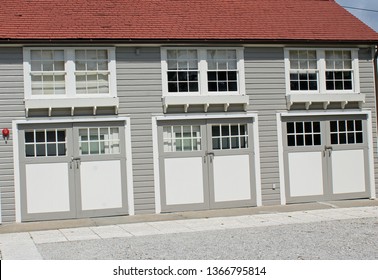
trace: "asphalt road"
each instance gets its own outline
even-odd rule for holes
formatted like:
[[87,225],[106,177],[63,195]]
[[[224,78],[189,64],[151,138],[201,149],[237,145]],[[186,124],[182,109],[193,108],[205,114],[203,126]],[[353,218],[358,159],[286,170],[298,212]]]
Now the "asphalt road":
[[343,260],[355,260],[378,259],[378,217],[368,218],[351,219],[271,226],[179,233],[104,239],[36,244],[37,248],[43,259],[60,260],[91,260],[100,259],[123,260],[127,259],[138,260],[144,260],[155,259],[164,260],[209,259],[213,260],[222,259],[242,260],[246,259],[263,260],[315,260],[319,259],[324,260],[338,259]]

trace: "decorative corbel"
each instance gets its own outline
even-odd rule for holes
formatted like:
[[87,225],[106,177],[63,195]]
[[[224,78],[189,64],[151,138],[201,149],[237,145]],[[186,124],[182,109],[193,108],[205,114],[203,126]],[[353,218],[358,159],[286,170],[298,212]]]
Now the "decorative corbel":
[[184,112],[187,113],[188,111],[188,109],[190,105],[188,104],[184,104]]
[[209,107],[209,103],[205,103],[207,104],[204,104],[204,112],[207,112]]
[[345,107],[348,103],[348,101],[342,101],[341,104],[341,109],[345,109]]
[[326,101],[324,102],[323,103],[323,108],[325,111],[330,104],[330,101]]
[[229,103],[225,103],[224,106],[224,111],[227,112],[228,111]]
[[310,101],[308,102],[306,102],[305,105],[305,109],[308,110],[309,110],[310,105],[311,107],[312,102]]

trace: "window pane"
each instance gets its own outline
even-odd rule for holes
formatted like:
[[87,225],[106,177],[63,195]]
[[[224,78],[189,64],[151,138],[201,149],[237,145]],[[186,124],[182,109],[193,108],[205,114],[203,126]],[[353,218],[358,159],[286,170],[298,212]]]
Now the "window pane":
[[34,141],[34,132],[25,132],[25,142],[28,143],[33,143]]
[[56,156],[57,154],[56,148],[56,144],[55,143],[53,144],[47,144],[47,156]]
[[34,145],[25,145],[25,156],[28,157],[33,157],[35,156],[34,149]]

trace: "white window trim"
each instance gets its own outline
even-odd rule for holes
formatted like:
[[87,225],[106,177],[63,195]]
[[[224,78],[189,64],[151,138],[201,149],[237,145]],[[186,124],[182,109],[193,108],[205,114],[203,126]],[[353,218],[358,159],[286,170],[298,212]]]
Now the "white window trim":
[[[84,98],[82,99],[99,98],[112,98],[117,97],[116,74],[115,47],[25,47],[23,50],[24,86],[25,100],[31,99],[42,100],[50,99]],[[62,95],[50,95],[46,96],[42,95],[32,95],[32,87],[30,71],[31,73],[31,66],[30,64],[31,58],[30,54],[32,50],[64,50],[65,68],[65,86],[66,94]],[[108,50],[109,89],[109,94],[83,94],[77,95],[76,92],[75,65],[75,50],[85,50],[83,49],[104,50]]]
[[[223,96],[232,95],[245,95],[245,82],[244,59],[244,47],[193,47],[190,46],[186,47],[161,47],[161,59],[162,81],[162,85],[163,97],[168,96],[214,96],[225,95]],[[172,93],[168,92],[168,86],[167,73],[168,69],[167,60],[167,50],[174,50],[172,49],[183,50],[197,50],[198,55],[199,87],[199,92],[176,92]],[[207,75],[207,49],[222,50],[230,49],[236,50],[237,60],[238,82],[238,92],[231,92],[227,91],[221,92],[208,92]]]
[[[358,48],[285,48],[284,51],[285,76],[286,86],[286,95],[300,95],[305,93],[312,94],[360,94],[359,64],[358,57]],[[315,50],[317,55],[318,79],[318,90],[300,91],[291,91],[290,86],[290,59],[289,52],[292,50]],[[325,57],[325,50],[346,51],[351,51],[353,79],[352,84],[353,87],[352,90],[326,90],[326,85],[325,74],[326,70]]]

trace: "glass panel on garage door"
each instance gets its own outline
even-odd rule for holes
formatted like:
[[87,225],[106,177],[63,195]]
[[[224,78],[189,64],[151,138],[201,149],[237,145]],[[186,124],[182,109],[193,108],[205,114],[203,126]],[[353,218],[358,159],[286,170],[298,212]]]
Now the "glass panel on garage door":
[[228,120],[212,121],[208,120],[180,122],[162,122],[159,126],[159,144],[162,210],[167,211],[193,210],[245,206],[255,204],[253,163],[252,120],[246,119],[244,120]]
[[47,124],[41,125],[25,126],[20,129],[20,160],[21,180],[22,220],[42,220],[123,214],[127,213],[126,192],[126,166],[124,130],[124,125],[120,122],[105,123]]
[[288,202],[294,202],[341,199],[350,198],[368,197],[368,164],[366,134],[366,117],[356,116],[330,117],[325,116],[314,118],[305,117],[287,118],[283,121],[284,141],[284,155],[285,173],[286,195]]

